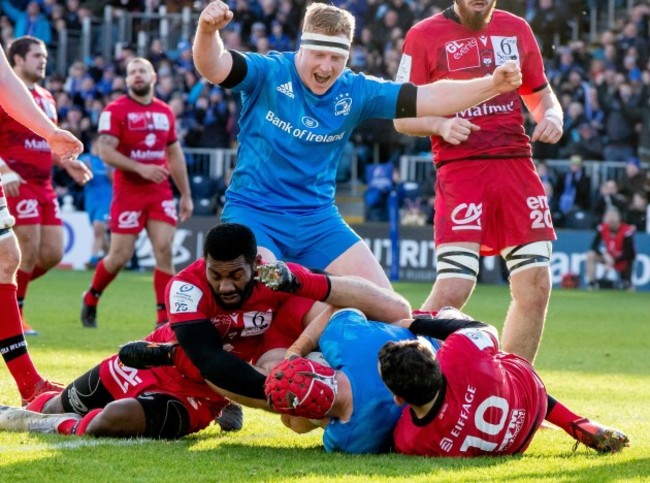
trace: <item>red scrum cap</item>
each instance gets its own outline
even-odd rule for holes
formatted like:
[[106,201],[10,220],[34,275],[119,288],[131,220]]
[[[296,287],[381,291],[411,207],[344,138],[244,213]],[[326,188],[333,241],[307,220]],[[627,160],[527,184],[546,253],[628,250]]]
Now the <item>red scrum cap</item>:
[[273,368],[265,380],[265,393],[269,406],[280,413],[314,419],[321,419],[327,416],[334,403],[337,392],[337,383],[334,369],[306,358],[296,357],[291,359],[285,359]]

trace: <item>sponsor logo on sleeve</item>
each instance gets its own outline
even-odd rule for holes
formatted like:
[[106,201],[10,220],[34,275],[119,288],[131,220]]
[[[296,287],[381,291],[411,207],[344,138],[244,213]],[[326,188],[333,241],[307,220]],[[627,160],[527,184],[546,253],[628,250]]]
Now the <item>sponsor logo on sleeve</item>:
[[171,314],[189,313],[196,312],[200,301],[203,296],[203,292],[195,285],[182,281],[174,280],[170,289],[170,307],[167,307]]
[[412,57],[407,54],[403,54],[401,58],[400,62],[396,76],[396,82],[401,83],[410,82],[410,76],[412,64]]
[[107,111],[101,113],[99,118],[98,125],[98,132],[107,131],[109,131],[111,127],[111,112]]
[[456,332],[465,336],[480,350],[494,347],[494,341],[488,333],[483,330],[475,328],[471,328],[467,329],[462,329]]

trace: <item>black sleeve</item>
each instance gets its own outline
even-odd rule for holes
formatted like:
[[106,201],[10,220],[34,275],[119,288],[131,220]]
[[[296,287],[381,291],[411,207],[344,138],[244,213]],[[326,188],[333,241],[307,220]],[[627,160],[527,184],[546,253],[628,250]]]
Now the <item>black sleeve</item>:
[[417,99],[418,87],[411,83],[404,83],[401,87],[397,99],[396,114],[396,118],[412,118],[417,116]]
[[599,230],[597,230],[591,244],[590,249],[595,252],[602,255],[601,248],[600,249],[601,241],[602,241],[601,234]]
[[623,252],[620,258],[621,260],[625,260],[632,261],[636,258],[636,251],[634,243],[633,236],[626,236],[623,241]]
[[414,320],[409,329],[413,334],[426,336],[444,340],[453,333],[459,330],[467,328],[479,328],[488,327],[488,324],[473,320],[455,319],[419,318]]
[[234,87],[244,80],[247,73],[247,64],[244,56],[239,52],[232,50],[228,50],[231,54],[233,61],[232,69],[227,77],[220,84],[221,87],[230,89]]
[[223,345],[218,331],[209,320],[200,320],[198,321],[172,325],[173,330],[180,345],[185,351],[192,362],[200,371],[204,378],[222,389],[244,396],[259,399],[265,399],[264,390],[265,377],[246,362],[223,350]]

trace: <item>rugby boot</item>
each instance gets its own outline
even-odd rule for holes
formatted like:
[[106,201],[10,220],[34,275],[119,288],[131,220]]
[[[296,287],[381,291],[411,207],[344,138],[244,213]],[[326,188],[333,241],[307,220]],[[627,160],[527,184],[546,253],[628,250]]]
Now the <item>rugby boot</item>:
[[24,319],[21,319],[23,334],[26,335],[34,336],[39,334],[39,332],[31,327]]
[[232,401],[230,404],[223,408],[220,415],[215,420],[220,426],[222,431],[229,432],[238,431],[242,429],[243,425],[243,413],[241,405]]
[[158,343],[146,341],[133,341],[120,346],[119,357],[120,361],[126,366],[137,369],[146,369],[151,367],[164,366],[170,366],[174,364],[174,353],[176,344],[164,343]]
[[80,317],[83,327],[88,328],[97,328],[97,322],[96,318],[97,314],[97,305],[90,305],[85,302],[86,292],[82,293],[82,304]]
[[74,413],[52,414],[44,414],[38,413],[21,408],[17,408],[6,406],[0,406],[0,430],[15,432],[33,432],[49,434],[56,434],[59,424],[67,420],[74,419],[79,420],[83,417]]
[[47,392],[52,392],[61,393],[65,387],[58,383],[43,379],[34,386],[34,391],[32,395],[28,397],[21,398],[22,406],[26,406],[33,401],[40,395]]
[[613,453],[621,451],[625,447],[629,447],[629,440],[627,436],[621,432],[615,429],[606,427],[596,422],[586,418],[582,418],[570,423],[569,429],[570,434],[577,440],[574,451],[580,443],[601,453]]

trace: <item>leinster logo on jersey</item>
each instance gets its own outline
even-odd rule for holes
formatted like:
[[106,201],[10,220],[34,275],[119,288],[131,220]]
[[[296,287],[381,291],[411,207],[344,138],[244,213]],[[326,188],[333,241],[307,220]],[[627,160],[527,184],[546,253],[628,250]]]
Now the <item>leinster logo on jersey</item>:
[[304,126],[311,129],[318,127],[319,124],[318,121],[312,118],[307,116],[303,116],[301,120]]
[[337,101],[334,108],[334,113],[336,116],[345,115],[349,115],[351,108],[352,103],[352,99],[350,98],[348,93],[344,93],[346,94],[341,94],[337,97]]

